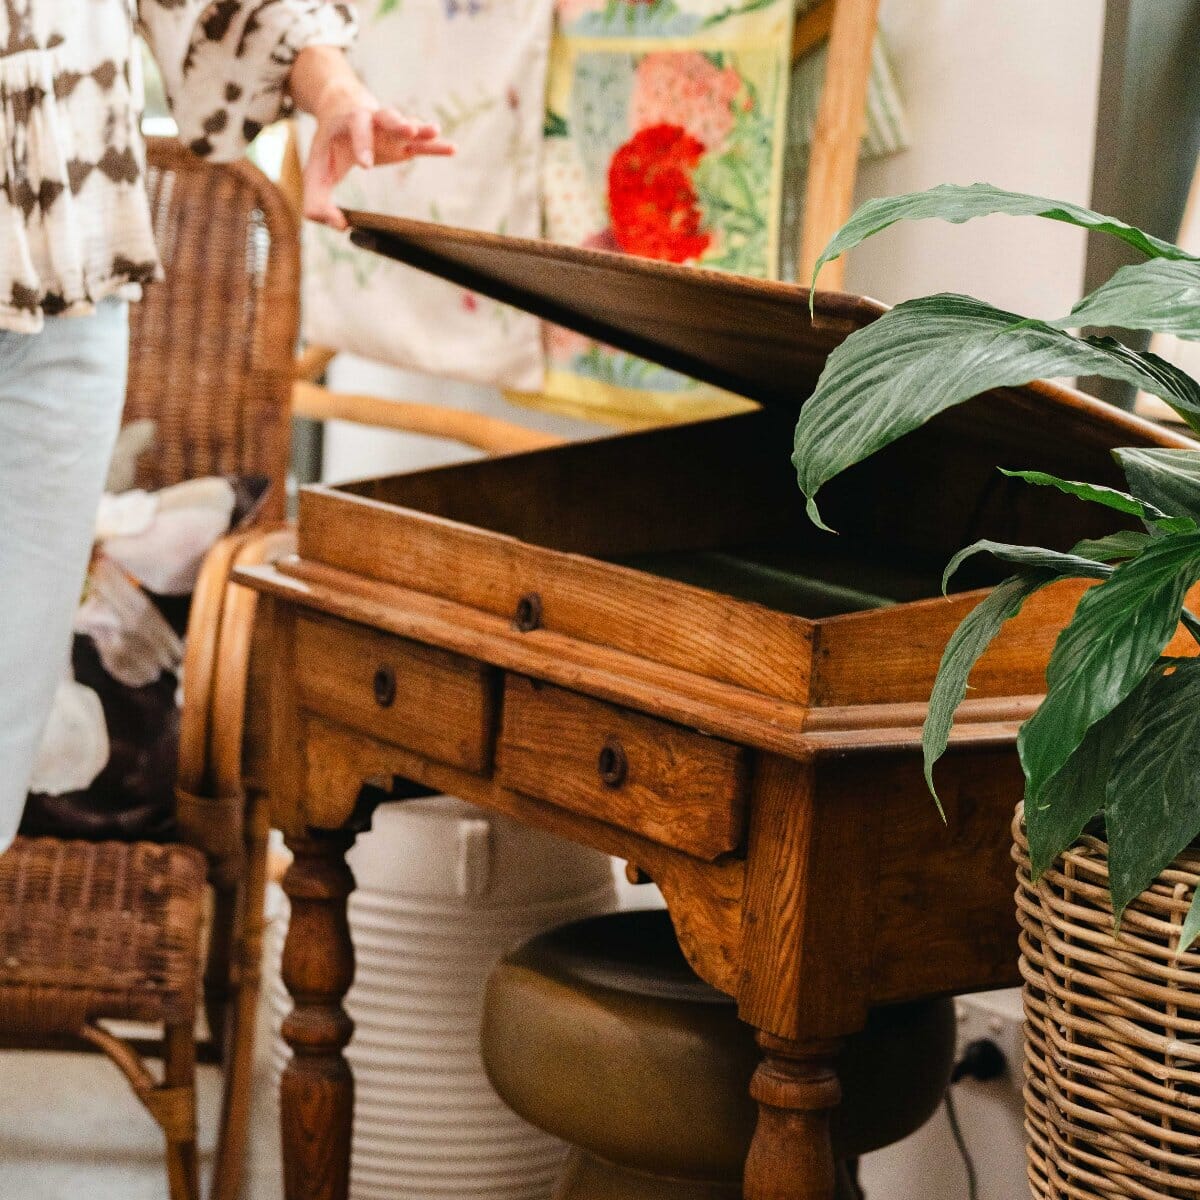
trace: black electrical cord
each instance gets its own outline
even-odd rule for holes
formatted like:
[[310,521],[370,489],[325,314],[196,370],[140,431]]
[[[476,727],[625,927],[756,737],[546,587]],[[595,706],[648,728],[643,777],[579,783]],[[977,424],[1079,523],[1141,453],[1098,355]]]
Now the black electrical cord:
[[[998,1078],[1006,1073],[1008,1066],[1006,1058],[998,1045],[990,1039],[977,1039],[968,1044],[952,1070],[950,1080],[952,1086],[965,1078],[983,1082]],[[976,1167],[962,1131],[951,1090],[947,1089],[944,1098],[944,1104],[951,1133],[966,1170],[968,1186],[967,1191],[968,1200],[978,1200],[978,1180]]]
[[966,1170],[967,1176],[967,1192],[968,1200],[978,1200],[978,1181],[976,1168],[971,1154],[968,1148],[961,1129],[951,1091],[947,1090],[944,1097],[944,1104],[951,1133]]

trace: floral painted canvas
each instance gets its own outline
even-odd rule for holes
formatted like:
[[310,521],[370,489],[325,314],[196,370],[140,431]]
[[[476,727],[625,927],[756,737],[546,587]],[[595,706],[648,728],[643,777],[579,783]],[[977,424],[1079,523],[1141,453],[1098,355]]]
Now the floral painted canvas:
[[[557,0],[557,27],[551,54],[542,175],[546,233],[551,240],[762,277],[778,275],[793,0]],[[547,395],[565,407],[638,421],[693,419],[746,408],[747,402],[567,331],[547,329]]]

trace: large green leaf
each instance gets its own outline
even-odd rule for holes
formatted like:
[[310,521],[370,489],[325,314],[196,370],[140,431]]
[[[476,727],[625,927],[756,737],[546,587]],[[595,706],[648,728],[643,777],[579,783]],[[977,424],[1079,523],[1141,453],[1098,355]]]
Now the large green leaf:
[[1200,832],[1200,659],[1178,659],[1161,664],[1149,681],[1121,747],[1113,758],[1105,805],[1112,900],[1118,916],[1158,875]]
[[1118,357],[1136,360],[1137,369],[1154,381],[1154,385],[1145,389],[1164,399],[1188,425],[1193,433],[1200,433],[1200,410],[1195,401],[1200,392],[1200,385],[1182,370],[1150,351],[1134,351],[1111,338],[1090,338],[1084,339],[1090,344],[1103,347]]
[[1113,758],[1127,736],[1146,686],[1144,682],[1109,714],[1090,727],[1079,745],[1043,789],[1038,804],[1026,803],[1025,817],[1033,876],[1035,881],[1064,850],[1075,842],[1091,819],[1104,808]]
[[1030,322],[969,297],[946,294],[905,302],[853,334],[830,355],[815,391],[802,408],[796,430],[793,460],[812,520],[821,525],[814,498],[820,487],[839,473],[928,421],[932,416],[991,388],[1024,384],[1037,378],[1084,374],[1115,378],[1159,395],[1174,407],[1200,413],[1200,385],[1170,365],[1130,350],[1109,339],[1085,340],[1038,322]]
[[1178,367],[1150,351],[1134,351],[1114,339],[1089,337],[1083,340],[1094,346],[1102,347],[1114,355],[1134,363],[1137,370],[1153,381],[1153,385],[1144,389],[1164,399],[1189,426],[1193,433],[1200,432],[1200,406],[1196,403],[1200,395],[1200,384]]
[[933,767],[946,749],[955,713],[966,694],[970,672],[1007,620],[1017,615],[1028,596],[1052,581],[1070,577],[1105,579],[1113,573],[1114,567],[1075,554],[982,540],[954,555],[943,576],[943,592],[962,561],[976,553],[988,553],[999,560],[1020,566],[1020,573],[1001,582],[968,614],[947,643],[932,692],[923,733],[925,775],[928,786],[942,812],[933,779]]
[[1028,569],[1001,582],[963,619],[949,640],[942,657],[929,703],[923,734],[924,767],[926,782],[944,818],[944,812],[933,781],[933,768],[947,747],[955,712],[965,697],[971,670],[1007,621],[1019,613],[1026,599],[1035,592],[1055,580],[1055,572],[1044,569]]
[[1063,493],[1088,502],[1096,503],[1122,513],[1135,516],[1167,532],[1189,532],[1197,527],[1196,521],[1188,517],[1170,516],[1152,504],[1127,493],[1108,487],[1084,482],[1068,481],[1041,471],[1015,471],[1001,468],[1001,473],[1037,486],[1050,486]]
[[1026,805],[1039,806],[1046,783],[1063,767],[1090,728],[1122,702],[1145,677],[1177,629],[1185,592],[1200,575],[1200,533],[1166,534],[1152,542],[1139,556],[1119,565],[1108,580],[1084,593],[1069,624],[1059,636],[1047,666],[1047,698],[1021,730],[1019,749],[1027,781]]
[[1106,326],[1171,334],[1189,340],[1200,339],[1200,262],[1193,260],[1169,260],[1161,258],[1121,268],[1104,284],[1078,302],[1069,315],[1051,322],[1055,327],[1070,328],[1087,325]]
[[1071,548],[1071,553],[1094,561],[1107,562],[1131,558],[1142,552],[1151,540],[1151,535],[1140,531],[1123,530],[1095,539],[1084,539]]
[[1200,520],[1200,450],[1123,448],[1113,452],[1124,471],[1132,493],[1168,513]]
[[1007,544],[984,539],[976,542],[955,554],[946,567],[942,582],[943,594],[947,591],[950,580],[966,559],[980,553],[987,553],[1001,561],[1027,568],[1048,570],[1058,577],[1080,577],[1098,579],[1108,578],[1115,568],[1100,562],[1072,553],[1065,553],[1044,548]]
[[923,192],[874,199],[864,203],[835,235],[818,259],[813,276],[814,283],[824,264],[852,249],[863,241],[899,221],[937,218],[957,224],[988,215],[1037,216],[1112,235],[1152,258],[1184,260],[1193,258],[1179,247],[1145,233],[1119,220],[1076,205],[1042,197],[1008,191],[985,183],[970,185],[941,185]]

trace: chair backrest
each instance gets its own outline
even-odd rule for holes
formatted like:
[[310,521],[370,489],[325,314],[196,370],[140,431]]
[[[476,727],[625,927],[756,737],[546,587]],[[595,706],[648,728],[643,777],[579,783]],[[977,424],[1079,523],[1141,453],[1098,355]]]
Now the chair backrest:
[[131,344],[125,421],[149,418],[157,423],[156,446],[139,464],[138,485],[153,489],[208,474],[266,475],[273,484],[264,518],[279,519],[285,512],[285,483],[290,447],[290,398],[299,315],[299,244],[296,218],[277,188],[247,160],[225,165],[203,162],[171,139],[148,139],[148,189],[156,238],[167,278],[146,287],[143,301],[131,308]]

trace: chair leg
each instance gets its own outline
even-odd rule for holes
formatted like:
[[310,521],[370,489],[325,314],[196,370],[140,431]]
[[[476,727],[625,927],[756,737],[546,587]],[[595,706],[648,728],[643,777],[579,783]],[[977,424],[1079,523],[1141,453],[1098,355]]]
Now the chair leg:
[[225,1043],[222,1057],[224,1074],[221,1111],[210,1200],[237,1200],[241,1188],[251,1107],[260,982],[266,884],[269,813],[264,792],[248,797],[246,873],[237,915],[240,926],[233,937],[234,985],[232,1000],[226,1015]]
[[166,1138],[166,1155],[170,1200],[200,1200],[198,1155],[196,1141],[196,1046],[194,1029],[183,1026],[169,1026],[164,1034],[164,1094],[178,1096],[178,1102],[169,1112],[155,1113]]
[[199,1177],[196,1141],[197,1119],[196,1090],[196,1043],[194,1025],[168,1025],[164,1030],[162,1051],[163,1078],[161,1083],[155,1080],[133,1046],[95,1022],[80,1028],[80,1036],[103,1051],[128,1080],[134,1092],[162,1131],[166,1140],[166,1155],[170,1200],[199,1200]]
[[227,1044],[226,1026],[232,994],[236,986],[231,981],[235,949],[233,936],[239,908],[237,887],[216,882],[212,890],[213,903],[208,950],[204,976],[204,1002],[206,1021],[212,1042],[223,1056]]

